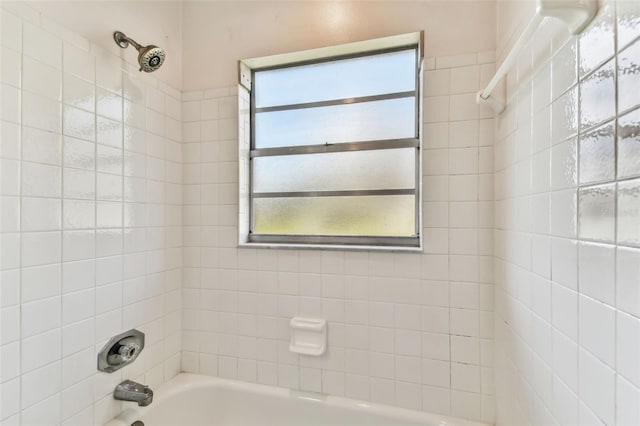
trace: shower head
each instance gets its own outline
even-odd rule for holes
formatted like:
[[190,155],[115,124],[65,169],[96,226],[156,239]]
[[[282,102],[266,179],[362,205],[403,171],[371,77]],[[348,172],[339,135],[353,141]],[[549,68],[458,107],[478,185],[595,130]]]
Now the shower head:
[[122,48],[127,48],[131,44],[139,51],[138,59],[140,70],[149,73],[155,71],[161,67],[165,59],[165,54],[164,50],[154,45],[142,46],[132,39],[128,37],[123,33],[117,30],[113,35],[115,41],[118,46]]

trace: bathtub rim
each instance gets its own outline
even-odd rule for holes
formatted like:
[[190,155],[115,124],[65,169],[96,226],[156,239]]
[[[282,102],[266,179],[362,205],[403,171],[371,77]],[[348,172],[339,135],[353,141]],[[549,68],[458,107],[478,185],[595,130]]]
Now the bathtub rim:
[[198,374],[190,373],[180,373],[154,390],[154,399],[152,404],[146,407],[139,407],[133,402],[123,402],[123,410],[119,415],[105,423],[104,426],[129,426],[137,420],[153,411],[163,402],[184,391],[211,387],[231,389],[255,394],[287,399],[303,399],[316,401],[329,407],[352,410],[356,412],[387,416],[387,417],[416,422],[424,422],[428,425],[449,426],[490,426],[490,424],[461,418],[427,412],[344,397],[305,391],[294,390],[286,388]]

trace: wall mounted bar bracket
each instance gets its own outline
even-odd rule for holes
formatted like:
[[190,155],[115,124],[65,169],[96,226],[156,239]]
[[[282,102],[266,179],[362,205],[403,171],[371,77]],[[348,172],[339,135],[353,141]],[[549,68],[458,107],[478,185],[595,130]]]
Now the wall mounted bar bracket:
[[556,18],[562,20],[567,25],[569,32],[573,35],[581,33],[594,18],[598,9],[597,0],[539,0],[537,6],[536,13],[541,16]]
[[502,113],[506,106],[504,101],[492,95],[493,90],[507,73],[518,57],[523,48],[527,45],[544,20],[548,17],[560,19],[566,24],[570,33],[574,35],[578,34],[585,29],[595,16],[598,9],[597,0],[538,0],[537,4],[536,13],[525,28],[484,90],[478,92],[476,98],[476,104],[489,106],[498,114]]

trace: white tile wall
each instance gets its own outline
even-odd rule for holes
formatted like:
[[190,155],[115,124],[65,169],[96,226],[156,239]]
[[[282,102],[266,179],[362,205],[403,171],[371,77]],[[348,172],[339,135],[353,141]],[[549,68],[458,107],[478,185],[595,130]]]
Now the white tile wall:
[[[640,6],[631,0],[603,3],[595,22],[578,38],[543,30],[533,43],[539,50],[526,52],[523,62],[539,64],[531,71],[514,77],[506,112],[498,120],[495,152],[496,238],[496,362],[497,424],[575,424],[640,425],[640,384],[638,377],[640,322],[638,303],[640,248],[637,237],[639,228],[640,150],[638,111],[640,100],[638,67],[640,42]],[[531,132],[531,143],[520,143],[519,132]]]
[[[0,421],[4,424],[100,424],[123,407],[110,398],[113,387],[126,376],[155,386],[182,370],[311,391],[323,392],[492,422],[496,408],[498,424],[640,424],[640,304],[638,300],[640,252],[640,167],[638,74],[640,12],[636,2],[619,1],[602,8],[598,19],[582,36],[569,39],[553,32],[537,41],[509,79],[509,107],[497,123],[496,152],[492,114],[475,106],[474,94],[493,74],[495,55],[491,52],[425,59],[424,138],[424,254],[250,249],[237,249],[238,205],[238,104],[245,101],[234,87],[181,94],[76,36],[48,24],[37,13],[23,9],[2,10],[0,239],[1,245]],[[113,375],[95,373],[95,354],[110,335],[134,326],[147,332],[148,346],[138,363]],[[321,360],[289,354],[287,320],[297,314],[326,317],[330,322],[330,350]],[[494,380],[494,305],[497,367]]]
[[[27,14],[22,17],[2,8],[1,139],[0,154],[2,171],[0,233],[2,239],[0,315],[2,319],[0,346],[0,420],[1,424],[46,425],[101,425],[124,407],[111,397],[114,386],[126,377],[157,386],[180,371],[182,202],[181,93],[150,77],[141,76],[135,67],[62,30],[53,34],[40,25],[40,15],[21,8]],[[146,348],[135,364],[111,375],[96,372],[96,356],[108,337],[135,326],[147,334]]]
[[[475,106],[474,94],[493,71],[493,52],[426,60],[425,84],[424,193],[425,254],[238,248],[238,136],[245,136],[243,129],[238,132],[238,101],[242,112],[247,109],[246,96],[236,88],[183,93],[184,222],[182,370],[298,389],[327,393],[492,422],[494,417],[493,362],[493,278],[492,274],[493,218],[493,120],[490,113]],[[329,349],[321,359],[288,353],[288,320],[295,315],[319,316],[329,319]]]

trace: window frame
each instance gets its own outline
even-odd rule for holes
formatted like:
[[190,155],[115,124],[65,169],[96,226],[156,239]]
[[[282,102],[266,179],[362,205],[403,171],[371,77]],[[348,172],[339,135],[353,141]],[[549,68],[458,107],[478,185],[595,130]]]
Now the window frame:
[[[248,220],[246,233],[240,232],[240,246],[264,246],[284,248],[326,248],[380,250],[422,251],[422,85],[423,63],[423,32],[334,46],[338,50],[346,48],[347,53],[313,55],[313,51],[297,52],[303,54],[312,53],[307,58],[287,61],[293,54],[277,55],[280,60],[269,62],[270,57],[239,61],[239,80],[249,94],[249,114],[248,185],[248,218],[241,215],[240,220]],[[388,195],[414,195],[414,236],[385,236],[365,235],[361,236],[296,234],[257,234],[253,232],[255,224],[253,203],[255,199],[291,195],[298,197]],[[415,148],[415,170],[414,189],[391,189],[283,192],[275,193],[254,193],[253,159],[257,157],[391,149],[396,148]],[[256,72],[315,64],[402,51],[415,50],[415,89],[410,91],[296,104],[256,108],[256,91],[253,86]],[[405,98],[414,98],[415,127],[413,137],[398,139],[386,139],[327,144],[262,148],[255,148],[255,114],[259,112],[290,110],[328,106],[346,105],[356,103]],[[351,51],[350,47],[359,44],[367,47]],[[250,66],[251,62],[262,62],[266,58],[267,64]],[[407,38],[414,38],[410,43]],[[325,48],[314,51],[331,49]]]

